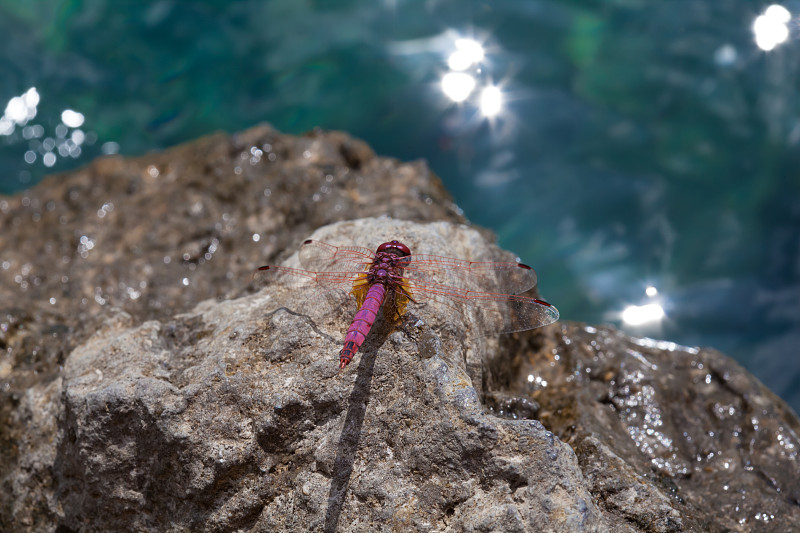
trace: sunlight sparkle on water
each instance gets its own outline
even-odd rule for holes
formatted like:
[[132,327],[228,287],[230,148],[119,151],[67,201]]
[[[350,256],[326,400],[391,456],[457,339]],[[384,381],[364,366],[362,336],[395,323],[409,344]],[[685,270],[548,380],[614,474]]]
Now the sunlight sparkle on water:
[[23,95],[12,97],[8,102],[5,108],[3,116],[0,119],[0,135],[9,135],[13,133],[16,125],[24,125],[37,115],[37,107],[40,100],[39,94],[35,87],[31,87]]
[[456,50],[448,57],[448,65],[451,70],[456,71],[461,71],[465,70],[471,66],[480,63],[483,59],[485,55],[482,45],[473,39],[465,38],[460,38],[455,41]]
[[[22,95],[13,97],[9,100],[0,119],[0,135],[10,136],[14,134],[17,127],[21,127],[21,136],[27,143],[27,147],[22,156],[26,164],[32,165],[39,161],[45,168],[51,168],[58,162],[58,158],[79,158],[82,153],[81,145],[85,143],[92,144],[96,141],[96,133],[87,133],[77,128],[85,123],[84,115],[71,109],[65,109],[61,114],[61,122],[54,127],[54,134],[47,135],[44,125],[28,123],[37,116],[37,107],[41,99],[36,87],[31,87]],[[19,174],[19,181],[23,183],[30,177],[30,172],[24,171]]]
[[448,98],[455,102],[462,102],[466,100],[475,88],[476,82],[474,78],[468,74],[460,72],[449,72],[442,77],[441,84],[442,90]]
[[771,4],[765,11],[764,15],[775,20],[780,22],[784,24],[788,24],[791,19],[791,15],[789,11],[783,6],[778,4]]
[[81,126],[84,122],[84,115],[71,109],[67,109],[62,112],[61,116],[61,120],[63,124],[70,128],[77,128]]
[[773,50],[776,46],[786,41],[789,36],[789,29],[787,25],[791,19],[791,13],[784,7],[777,4],[773,4],[766,9],[764,13],[756,18],[752,27],[756,44],[760,48],[765,51]]
[[502,94],[499,88],[495,86],[488,86],[481,91],[480,106],[482,114],[487,117],[492,117],[497,115],[502,110],[503,98]]
[[21,123],[25,121],[27,117],[27,107],[22,97],[14,97],[9,100],[5,110],[5,116],[17,123]]
[[665,314],[661,305],[656,303],[639,306],[629,306],[624,309],[621,316],[623,322],[628,325],[637,326],[659,322],[664,318]]

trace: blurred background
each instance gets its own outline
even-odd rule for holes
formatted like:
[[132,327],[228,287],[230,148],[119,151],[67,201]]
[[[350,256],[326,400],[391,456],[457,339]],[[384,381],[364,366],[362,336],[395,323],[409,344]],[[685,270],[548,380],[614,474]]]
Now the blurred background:
[[344,130],[368,142],[378,153],[406,160],[424,158],[443,180],[470,221],[494,229],[503,245],[538,270],[541,294],[560,308],[563,319],[616,324],[630,333],[720,349],[738,360],[800,412],[800,28],[800,2],[773,5],[745,0],[489,0],[276,0],[266,1],[0,0],[0,193],[11,194],[37,184],[46,174],[81,166],[100,154],[143,154],[219,130],[234,132],[265,120],[286,133],[300,133],[315,127]]

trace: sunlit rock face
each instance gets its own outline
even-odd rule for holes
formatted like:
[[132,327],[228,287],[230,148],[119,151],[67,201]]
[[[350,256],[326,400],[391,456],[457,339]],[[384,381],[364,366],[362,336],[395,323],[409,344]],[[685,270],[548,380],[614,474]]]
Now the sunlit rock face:
[[417,251],[482,260],[509,260],[480,230],[469,228],[435,176],[421,163],[407,164],[375,156],[366,145],[341,133],[314,132],[302,137],[284,136],[264,125],[231,137],[219,135],[138,159],[106,158],[74,173],[52,177],[34,190],[0,201],[0,375],[2,382],[0,531],[218,530],[287,531],[726,531],[790,531],[800,525],[796,415],[751,376],[720,353],[625,336],[612,329],[563,322],[531,332],[501,337],[483,337],[468,316],[453,309],[412,317],[398,329],[379,324],[349,367],[338,373],[338,351],[354,307],[342,294],[320,293],[251,278],[257,265],[297,261],[292,252],[306,237],[371,247],[393,237],[412,244]]

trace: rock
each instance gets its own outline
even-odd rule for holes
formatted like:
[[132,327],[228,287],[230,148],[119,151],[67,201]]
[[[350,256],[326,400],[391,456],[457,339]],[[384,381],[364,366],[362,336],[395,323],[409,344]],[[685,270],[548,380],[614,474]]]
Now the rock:
[[734,361],[714,350],[683,347],[669,342],[630,338],[611,328],[563,323],[557,328],[547,328],[542,336],[533,336],[505,352],[516,354],[507,365],[509,379],[496,387],[505,394],[531,398],[540,407],[535,417],[574,449],[596,504],[610,516],[614,530],[632,526],[637,531],[793,531],[800,525],[800,464],[798,460],[800,423],[789,407]]
[[0,530],[46,530],[56,523],[52,467],[57,434],[56,417],[44,414],[62,406],[49,404],[46,397],[60,398],[61,370],[67,356],[93,333],[111,323],[141,324],[148,320],[168,321],[204,300],[233,298],[255,290],[251,273],[260,264],[278,261],[316,228],[338,220],[384,215],[421,221],[447,220],[464,223],[461,213],[423,162],[403,163],[375,156],[367,145],[342,133],[314,131],[303,137],[284,136],[266,125],[233,136],[215,135],[160,153],[134,158],[104,157],[75,172],[50,177],[36,188],[14,197],[0,197],[0,344],[0,473],[4,490],[0,491]]
[[[164,523],[191,530],[257,529],[266,531],[333,530],[334,524],[350,524],[353,529],[432,530],[447,526],[456,531],[501,528],[508,531],[598,531],[603,521],[587,490],[573,451],[535,420],[509,420],[484,413],[465,362],[488,350],[497,341],[445,329],[439,351],[420,357],[416,339],[424,331],[379,331],[346,372],[338,373],[338,353],[353,307],[343,306],[331,317],[318,317],[318,296],[312,291],[305,300],[292,288],[272,284],[260,293],[220,303],[208,301],[167,323],[150,321],[129,329],[122,320],[96,334],[71,354],[64,367],[64,412],[56,471],[64,523],[75,529],[89,516],[97,530],[160,528]],[[345,222],[322,228],[310,237],[335,242],[356,242],[359,237],[380,243],[393,235],[426,254],[450,243],[460,252],[475,251],[477,260],[492,250],[476,231],[448,223],[418,224],[383,218]]]
[[337,291],[322,293],[269,278],[252,281],[254,267],[266,263],[298,264],[293,251],[307,237],[371,247],[396,237],[420,253],[438,253],[480,260],[509,257],[491,244],[488,233],[468,227],[440,184],[422,163],[407,164],[375,156],[367,146],[341,133],[314,132],[304,137],[284,136],[264,125],[231,137],[218,135],[143,158],[104,158],[74,173],[54,177],[24,195],[0,200],[0,391],[2,395],[0,531],[190,530],[195,531],[713,531],[792,530],[800,521],[797,479],[798,420],[790,410],[743,369],[719,353],[624,336],[614,330],[563,323],[513,336],[482,337],[470,313],[427,305],[414,306],[401,328],[379,322],[351,366],[339,374],[336,357],[355,304]]

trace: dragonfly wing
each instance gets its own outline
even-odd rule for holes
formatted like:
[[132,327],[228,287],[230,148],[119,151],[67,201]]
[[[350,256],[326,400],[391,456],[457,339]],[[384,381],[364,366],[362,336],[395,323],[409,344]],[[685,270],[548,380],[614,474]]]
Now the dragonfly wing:
[[357,247],[339,247],[315,240],[305,240],[299,251],[299,257],[301,265],[308,270],[315,272],[363,272],[373,261],[375,254],[367,248]]
[[363,272],[318,272],[287,267],[269,265],[258,268],[257,273],[261,279],[269,277],[279,278],[282,284],[295,287],[310,286],[317,285],[324,288],[341,289],[350,290],[354,282],[361,276],[363,276]]
[[431,301],[457,308],[460,312],[472,311],[478,314],[478,326],[484,334],[506,333],[529,330],[553,323],[559,318],[558,309],[546,302],[533,298],[524,296],[476,291],[438,284],[424,283],[409,280],[403,285],[410,290],[413,298],[420,302]]
[[403,277],[425,284],[444,285],[454,288],[480,292],[518,294],[525,292],[536,285],[537,279],[535,271],[530,267],[521,263],[511,262],[477,262],[432,255],[411,255],[404,270]]
[[318,320],[329,315],[333,316],[335,311],[354,300],[352,293],[355,282],[364,276],[364,272],[318,272],[272,265],[258,268],[257,273],[261,279],[272,278],[282,286],[296,289],[299,295],[293,306]]

